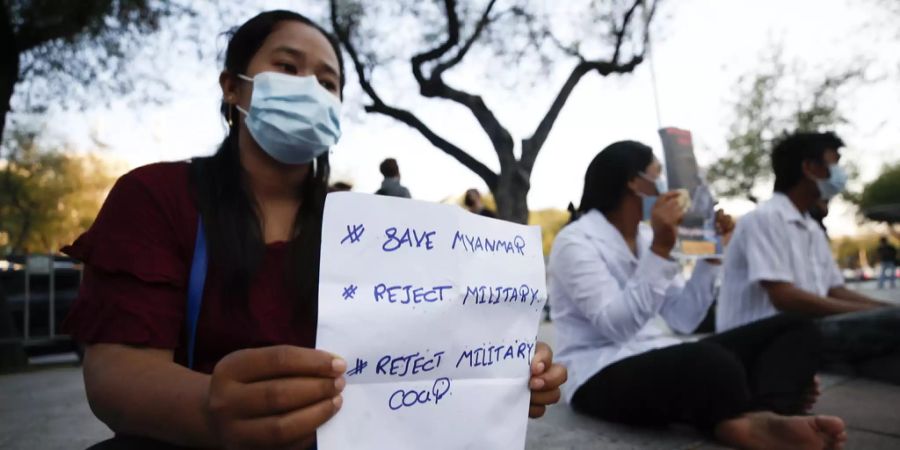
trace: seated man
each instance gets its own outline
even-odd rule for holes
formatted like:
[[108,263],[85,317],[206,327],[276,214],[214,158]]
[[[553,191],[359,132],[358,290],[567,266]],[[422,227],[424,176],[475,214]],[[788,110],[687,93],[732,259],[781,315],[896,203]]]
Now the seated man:
[[843,143],[834,133],[798,133],[785,138],[772,151],[772,163],[775,180],[773,197],[740,220],[726,253],[722,290],[717,309],[717,330],[723,331],[776,315],[780,312],[817,318],[829,317],[819,322],[825,338],[823,343],[826,361],[848,367],[861,374],[900,384],[900,310],[846,288],[823,231],[808,212],[818,201],[831,199],[844,189],[846,175],[838,164]]

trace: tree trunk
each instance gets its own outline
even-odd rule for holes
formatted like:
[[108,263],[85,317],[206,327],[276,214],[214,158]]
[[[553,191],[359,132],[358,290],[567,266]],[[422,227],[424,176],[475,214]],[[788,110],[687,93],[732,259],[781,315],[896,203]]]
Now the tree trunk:
[[4,5],[0,7],[0,42],[6,42],[0,51],[0,94],[0,140],[4,135],[7,113],[11,110],[10,100],[19,75],[19,60],[18,47],[8,7]]
[[530,189],[530,174],[522,168],[520,163],[516,161],[503,165],[496,188],[492,191],[497,205],[497,214],[500,219],[523,224],[527,223],[528,215],[527,195]]

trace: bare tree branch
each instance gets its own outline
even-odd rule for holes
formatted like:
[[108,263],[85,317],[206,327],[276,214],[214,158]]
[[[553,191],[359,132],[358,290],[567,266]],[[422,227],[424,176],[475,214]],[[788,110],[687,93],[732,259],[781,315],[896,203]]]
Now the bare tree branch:
[[[562,109],[577,85],[586,74],[595,72],[602,76],[632,72],[643,60],[648,48],[649,36],[648,26],[643,27],[643,44],[635,24],[638,8],[642,8],[644,23],[649,24],[659,0],[627,0],[625,4],[616,3],[610,15],[603,14],[603,19],[612,18],[612,25],[603,27],[602,36],[591,36],[605,40],[611,38],[612,48],[607,58],[586,58],[581,51],[581,41],[577,39],[570,44],[558,39],[548,22],[537,14],[515,5],[501,11],[495,11],[496,0],[489,0],[475,23],[460,23],[471,18],[467,13],[463,19],[457,12],[458,1],[443,0],[446,38],[409,59],[421,96],[449,100],[466,107],[476,119],[489,138],[499,158],[501,170],[495,173],[461,149],[435,133],[410,111],[388,105],[379,97],[372,84],[371,71],[377,64],[361,58],[350,39],[358,20],[354,14],[338,15],[336,5],[338,0],[331,0],[333,25],[353,61],[362,88],[373,102],[365,108],[367,112],[387,115],[415,129],[434,145],[455,158],[483,178],[496,197],[500,217],[524,223],[528,219],[527,196],[530,186],[530,177],[536,159]],[[546,48],[555,53],[554,46],[562,53],[576,60],[572,70],[532,135],[522,141],[521,159],[514,156],[514,140],[481,97],[448,85],[442,77],[446,72],[460,65],[477,42],[499,25],[505,24],[509,13],[514,20],[510,24],[515,32],[525,32],[525,46],[518,40],[514,48],[499,50],[512,58],[527,51],[535,51],[545,64]],[[469,36],[463,36],[463,28],[472,32]]]
[[576,46],[572,45],[567,45],[563,43],[552,33],[548,30],[544,33],[547,38],[551,40],[557,48],[568,56],[576,58],[580,61],[584,61],[584,58],[580,51]]
[[545,142],[558,116],[575,87],[583,76],[590,72],[595,71],[602,76],[607,76],[614,73],[628,73],[634,70],[643,60],[643,55],[636,55],[628,63],[620,65],[605,61],[584,61],[575,66],[554,100],[549,109],[531,136],[523,140],[521,162],[524,168],[529,171],[533,168],[537,155]]
[[[642,43],[645,49],[648,47],[650,38],[650,32],[649,27],[652,22],[657,10],[658,5],[660,0],[654,0],[651,7],[647,11],[644,17],[645,24],[643,39]],[[643,7],[646,8],[646,5]]]
[[412,70],[415,78],[420,85],[425,84],[427,80],[423,73],[422,68],[425,62],[436,60],[443,56],[457,45],[459,41],[459,35],[461,27],[456,10],[456,2],[453,0],[446,0],[444,2],[447,20],[447,39],[440,45],[428,51],[414,55],[411,59]]
[[485,9],[472,34],[460,49],[454,57],[447,61],[438,64],[432,72],[431,78],[440,77],[447,70],[459,64],[474,44],[479,38],[481,34],[490,22],[490,14],[497,0],[491,0]]
[[415,129],[433,145],[446,153],[458,161],[481,177],[489,188],[493,190],[497,187],[498,181],[498,175],[482,163],[455,145],[438,135],[413,114],[409,111],[389,106],[383,103],[375,103],[364,108],[368,112],[376,112],[386,115],[406,124]]
[[460,32],[460,24],[456,10],[456,0],[445,0],[448,39],[435,49],[415,56],[411,60],[413,73],[420,87],[420,93],[426,98],[440,98],[452,101],[464,106],[471,112],[489,137],[496,152],[501,161],[515,161],[513,152],[514,142],[510,133],[500,122],[494,114],[486,105],[480,96],[455,89],[447,85],[442,78],[442,73],[460,62],[468,49],[487,24],[490,12],[495,2],[492,0],[487,7],[472,39],[448,63],[453,62],[442,69],[433,71],[430,77],[425,78],[422,66],[428,61],[439,58],[459,44]]
[[625,13],[623,18],[622,25],[615,32],[616,38],[616,42],[614,54],[612,60],[614,64],[618,64],[622,44],[630,22],[634,13],[638,7],[644,4],[644,0],[635,0],[631,7]]
[[364,107],[367,112],[374,112],[386,115],[404,123],[415,129],[433,145],[446,153],[474,172],[482,178],[490,189],[495,189],[498,182],[498,175],[482,163],[457,146],[437,134],[417,117],[409,111],[391,106],[385,103],[376,92],[366,73],[366,68],[350,38],[349,29],[338,22],[337,0],[330,0],[332,26],[351,58],[361,86],[373,103]]
[[[627,10],[623,17],[622,26],[615,31],[616,37],[616,45],[611,61],[588,61],[579,55],[580,62],[575,66],[555,98],[549,109],[531,136],[523,140],[521,162],[524,169],[530,171],[558,116],[575,87],[583,76],[594,70],[602,76],[607,76],[614,73],[628,73],[634,70],[643,60],[643,48],[641,54],[633,56],[629,62],[620,65],[618,60],[627,30],[637,7],[643,5],[645,0],[635,0],[631,7]],[[658,2],[654,2],[648,18],[652,16]],[[644,29],[644,42],[647,42],[649,31]]]

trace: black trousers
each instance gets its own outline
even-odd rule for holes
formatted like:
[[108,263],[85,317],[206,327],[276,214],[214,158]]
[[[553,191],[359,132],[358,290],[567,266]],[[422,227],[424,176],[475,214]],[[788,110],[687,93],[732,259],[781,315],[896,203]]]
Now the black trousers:
[[577,411],[609,421],[641,426],[659,426],[671,423],[688,423],[708,432],[719,422],[750,411],[771,411],[783,414],[801,414],[807,391],[811,386],[820,358],[821,333],[812,320],[792,316],[780,315],[697,341],[650,351],[621,360],[601,370],[577,390],[571,405]]
[[860,312],[841,314],[819,319],[819,326],[823,335],[823,357],[826,369],[853,375],[858,375],[900,385],[900,307],[889,307]]

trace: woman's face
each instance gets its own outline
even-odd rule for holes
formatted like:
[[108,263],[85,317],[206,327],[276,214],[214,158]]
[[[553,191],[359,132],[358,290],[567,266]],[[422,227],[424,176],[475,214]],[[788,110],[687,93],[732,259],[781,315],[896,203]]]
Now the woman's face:
[[[322,33],[313,27],[297,21],[283,21],[276,25],[249,63],[245,75],[251,78],[261,72],[276,72],[299,76],[315,76],[322,87],[340,100],[340,80],[338,59],[330,43]],[[252,83],[240,80],[235,74],[223,74],[222,85],[226,102],[239,105],[248,111],[252,94]]]
[[655,196],[663,193],[658,192],[654,181],[662,176],[662,164],[654,157],[652,161],[642,173],[643,176],[639,175],[632,180],[632,190],[648,196]]

